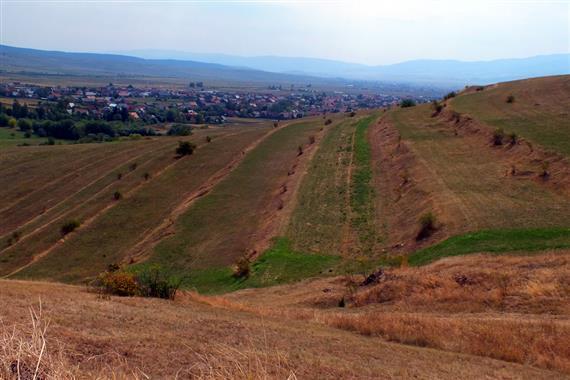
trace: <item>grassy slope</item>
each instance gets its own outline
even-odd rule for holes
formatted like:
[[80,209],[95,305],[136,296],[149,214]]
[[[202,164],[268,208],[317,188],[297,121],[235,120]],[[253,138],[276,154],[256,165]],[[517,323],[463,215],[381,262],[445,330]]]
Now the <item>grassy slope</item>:
[[78,281],[95,275],[104,270],[108,264],[121,262],[124,252],[138,242],[146,231],[161,223],[178,204],[183,201],[185,196],[195,190],[214,173],[224,167],[250,143],[261,136],[267,130],[257,129],[244,132],[227,138],[215,138],[212,143],[200,147],[193,156],[174,161],[172,150],[166,163],[175,163],[160,175],[155,175],[139,189],[131,194],[127,194],[111,208],[96,219],[88,226],[71,235],[69,239],[43,259],[18,274],[19,277],[48,278],[66,281]]
[[410,265],[424,265],[444,257],[455,256],[483,252],[487,252],[496,254],[501,253],[513,253],[517,252],[528,253],[556,249],[570,248],[570,228],[538,228],[532,229],[488,230],[484,230],[462,235],[452,237],[440,243],[413,253],[409,258]]
[[405,141],[409,142],[414,153],[426,166],[438,187],[438,192],[445,195],[449,202],[446,206],[453,217],[463,220],[467,231],[495,228],[531,228],[567,226],[570,213],[570,200],[553,192],[531,180],[521,180],[504,175],[509,166],[508,162],[502,160],[501,156],[491,149],[474,149],[475,143],[469,140],[471,136],[454,136],[453,132],[441,125],[442,121],[430,118],[431,110],[428,105],[392,111],[389,115]]
[[316,133],[322,125],[322,121],[318,119],[316,121],[298,122],[285,127],[268,137],[249,153],[237,168],[233,171],[206,196],[200,199],[177,221],[175,234],[165,239],[157,246],[149,262],[160,264],[174,273],[181,274],[191,273],[186,284],[210,291],[219,286],[235,286],[228,266],[234,263],[251,248],[264,222],[264,215],[272,210],[277,210],[279,189],[287,177],[287,173],[297,158],[297,147],[308,143],[309,136]]
[[354,138],[354,148],[353,169],[351,185],[351,224],[358,238],[358,251],[366,256],[370,256],[373,252],[375,244],[380,238],[376,235],[374,203],[374,189],[372,185],[371,152],[368,139],[368,126],[375,120],[376,116],[370,116],[361,120],[357,123]]
[[[452,108],[461,113],[466,113],[494,127],[503,128],[507,133],[514,132],[537,144],[541,145],[545,148],[570,157],[570,76],[559,76],[533,79],[504,83],[488,87],[481,91],[463,95],[452,100],[451,104]],[[506,103],[506,99],[510,94],[516,98],[513,103]]]
[[301,186],[296,207],[291,219],[286,235],[296,250],[336,255],[354,253],[369,253],[375,240],[372,216],[373,212],[373,190],[371,186],[370,153],[367,137],[368,126],[374,120],[375,115],[346,120],[338,124],[331,125],[313,160]]
[[[468,145],[469,137],[457,137],[441,128],[440,121],[429,117],[430,111],[426,105],[409,109],[399,109],[390,114],[402,137],[411,143],[413,150],[437,177],[441,182],[441,191],[446,193],[455,203],[455,218],[462,218],[469,233],[452,237],[440,243],[414,253],[410,258],[411,265],[425,264],[442,257],[479,252],[529,252],[570,246],[570,233],[569,229],[570,201],[563,196],[554,193],[531,180],[515,180],[504,176],[504,170],[509,164],[498,155],[493,155],[491,150],[474,150]],[[504,128],[506,132],[514,132],[553,151],[568,155],[570,151],[570,132],[567,113],[570,105],[570,76],[562,77],[542,78],[501,84],[453,98],[451,105],[453,109],[470,115],[492,126]],[[505,102],[509,94],[515,95],[515,102],[511,104]]]
[[293,212],[285,236],[291,240],[294,249],[307,252],[327,254],[341,254],[343,247],[343,226],[347,226],[349,208],[348,201],[350,194],[348,178],[352,152],[352,140],[357,119],[349,119],[327,126],[328,130],[320,144],[319,149],[316,153],[302,182],[297,199],[297,204]]

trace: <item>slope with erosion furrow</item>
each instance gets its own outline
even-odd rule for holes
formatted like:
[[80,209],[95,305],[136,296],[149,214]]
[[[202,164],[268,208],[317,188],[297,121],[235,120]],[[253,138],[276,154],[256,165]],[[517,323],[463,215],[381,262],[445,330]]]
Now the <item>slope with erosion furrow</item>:
[[197,189],[214,173],[225,166],[254,140],[268,131],[264,128],[253,128],[233,133],[227,134],[227,138],[220,136],[198,148],[194,155],[176,160],[156,174],[146,183],[120,200],[112,203],[93,217],[82,227],[77,232],[72,234],[46,255],[17,273],[17,277],[34,278],[48,278],[63,281],[80,281],[95,276],[106,269],[109,264],[119,264],[128,250],[156,226],[160,224],[185,197]]
[[[290,200],[294,195],[297,180],[303,173],[303,163],[308,161],[319,140],[323,122],[319,117],[289,124],[279,129],[265,138],[245,155],[244,159],[236,168],[205,196],[196,200],[186,212],[179,216],[173,227],[173,233],[158,243],[146,262],[160,264],[172,273],[183,274],[191,273],[186,285],[198,285],[200,281],[210,282],[213,287],[216,281],[232,282],[230,266],[243,256],[253,259],[263,252],[269,245],[269,240],[280,233]],[[313,143],[311,136],[316,139]]]
[[[474,87],[450,101],[448,107],[462,114],[468,115],[492,128],[503,128],[506,133],[514,133],[549,151],[570,157],[570,75],[564,76],[538,78],[504,83],[483,87]],[[515,97],[511,103],[506,103],[509,96]]]
[[[377,126],[373,135],[376,160],[376,185],[386,196],[379,201],[383,214],[387,216],[389,243],[386,249],[392,252],[410,252],[456,234],[475,233],[472,238],[487,241],[482,245],[492,250],[492,241],[499,245],[496,251],[507,250],[510,246],[523,251],[525,246],[513,244],[508,240],[527,235],[540,240],[540,244],[528,244],[528,249],[568,246],[569,236],[570,195],[569,190],[570,174],[565,158],[548,153],[535,143],[529,145],[526,139],[519,136],[513,143],[505,136],[503,145],[493,145],[493,127],[469,115],[462,115],[453,109],[457,103],[468,105],[469,93],[457,97],[439,114],[429,105],[392,110],[383,122]],[[420,216],[431,211],[438,220],[437,230],[430,238],[417,241]],[[544,161],[548,162],[548,176],[542,176],[539,168]],[[466,236],[450,246],[466,244],[474,240]],[[565,126],[559,125],[560,133],[567,133]],[[462,252],[474,252],[466,247],[458,249]],[[548,242],[543,238],[547,234],[554,239]],[[474,92],[478,95],[494,89]],[[497,236],[507,239],[500,243]],[[531,87],[536,85],[532,82],[525,84]],[[504,102],[504,107],[511,107],[509,103]],[[524,111],[519,117],[527,117]],[[414,262],[422,262],[414,256]],[[501,83],[498,88],[509,85]],[[496,234],[484,232],[495,230]],[[540,117],[548,117],[543,112]]]
[[[363,285],[364,276],[358,275],[308,280],[295,284],[262,289],[247,289],[220,297],[203,297],[204,302],[234,310],[248,310],[264,316],[286,316],[293,319],[316,321],[323,324],[365,335],[405,344],[498,359],[523,365],[559,371],[559,376],[570,374],[570,350],[567,342],[570,337],[570,284],[568,280],[570,261],[567,251],[541,253],[534,256],[508,255],[503,256],[475,255],[459,258],[448,258],[421,268],[386,268],[377,280],[367,285]],[[339,308],[339,300],[343,300],[344,308]]]

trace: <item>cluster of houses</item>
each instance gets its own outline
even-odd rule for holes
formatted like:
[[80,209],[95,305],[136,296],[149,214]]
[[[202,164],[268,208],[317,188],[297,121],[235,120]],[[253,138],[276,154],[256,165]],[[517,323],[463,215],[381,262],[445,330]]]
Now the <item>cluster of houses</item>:
[[178,121],[221,123],[228,117],[268,118],[275,119],[289,119],[326,113],[345,112],[365,108],[374,108],[390,106],[398,103],[402,99],[393,95],[377,93],[362,94],[339,91],[322,92],[308,87],[295,90],[293,88],[286,90],[270,88],[264,91],[231,91],[192,86],[185,88],[139,88],[132,86],[118,86],[111,84],[99,87],[60,86],[47,87],[12,82],[0,84],[0,96],[14,98],[28,98],[48,102],[64,102],[69,114],[81,114],[94,118],[101,118],[119,113],[135,121],[142,121],[151,123],[169,121]]

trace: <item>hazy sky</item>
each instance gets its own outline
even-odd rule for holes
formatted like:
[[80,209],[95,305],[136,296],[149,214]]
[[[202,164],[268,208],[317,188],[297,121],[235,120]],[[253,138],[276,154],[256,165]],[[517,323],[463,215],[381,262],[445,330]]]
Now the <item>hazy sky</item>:
[[384,64],[419,58],[478,60],[570,52],[570,1],[428,1],[260,1],[118,0],[0,0],[0,43],[16,46],[67,51],[119,51],[139,49],[162,49],[209,53],[215,52],[242,55],[273,55],[318,57],[373,64]]

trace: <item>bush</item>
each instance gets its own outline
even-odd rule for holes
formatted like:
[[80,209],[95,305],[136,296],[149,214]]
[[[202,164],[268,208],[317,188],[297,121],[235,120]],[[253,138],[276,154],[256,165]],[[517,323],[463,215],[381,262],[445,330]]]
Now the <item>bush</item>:
[[122,197],[122,193],[118,191],[115,191],[113,195],[114,200],[120,200]]
[[145,180],[149,180],[151,176],[150,173],[146,172],[143,176]]
[[502,145],[503,144],[503,140],[505,136],[504,130],[501,128],[497,128],[493,133],[492,139],[493,145],[498,146]]
[[324,124],[325,126],[328,125],[332,124],[332,120],[331,119],[327,119]]
[[176,150],[176,154],[181,157],[187,155],[192,155],[193,153],[196,148],[196,146],[190,142],[186,141],[182,142],[181,140]]
[[251,263],[249,259],[245,256],[244,256],[239,259],[235,265],[233,273],[234,278],[248,278],[251,272]]
[[315,143],[316,141],[316,139],[314,135],[310,135],[309,138],[309,144],[311,145]]
[[356,114],[357,113],[353,111],[351,112],[350,112],[349,116],[352,117],[354,117]]
[[422,215],[419,220],[420,229],[416,237],[417,241],[426,239],[434,233],[436,229],[436,219],[435,215],[429,212]]
[[190,126],[177,124],[173,126],[169,129],[168,134],[170,136],[187,136],[192,134],[192,130]]
[[20,119],[17,124],[20,131],[25,132],[32,130],[32,125],[30,121],[26,119]]
[[78,228],[80,227],[80,222],[79,222],[76,220],[71,220],[62,225],[62,226],[60,230],[62,236],[64,236],[74,231]]
[[405,99],[400,102],[400,107],[403,108],[413,107],[417,104],[416,103],[413,99]]
[[300,145],[299,144],[297,151],[298,149],[298,153],[297,155],[299,156],[303,154],[303,147]]
[[139,294],[139,288],[135,276],[131,273],[129,273],[122,271],[113,270],[105,272],[98,276],[96,283],[97,286],[106,294],[121,296],[134,296]]
[[455,91],[451,91],[453,92],[450,92],[444,96],[444,100],[447,100],[455,97],[456,96],[456,92]]
[[510,133],[508,137],[509,137],[509,144],[514,145],[516,145],[518,141],[518,136],[517,134],[513,132],[514,133]]
[[206,136],[206,142],[209,143],[213,140],[212,139],[210,136]]
[[174,299],[182,281],[174,277],[170,277],[156,265],[145,268],[136,273],[129,272],[121,270],[119,266],[115,264],[111,264],[106,272],[100,274],[92,285],[98,288],[102,293],[119,296],[136,296],[169,299]]
[[150,266],[137,273],[136,278],[139,289],[139,295],[146,297],[150,297],[168,299],[174,299],[177,292],[181,284],[182,280],[177,278],[166,276],[168,275],[157,266]]
[[514,103],[515,99],[516,98],[512,95],[509,95],[506,100],[507,103]]
[[434,117],[440,114],[442,111],[444,107],[443,106],[441,103],[435,100],[432,102],[432,106],[434,110],[434,112],[432,115],[432,117]]

